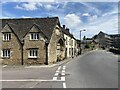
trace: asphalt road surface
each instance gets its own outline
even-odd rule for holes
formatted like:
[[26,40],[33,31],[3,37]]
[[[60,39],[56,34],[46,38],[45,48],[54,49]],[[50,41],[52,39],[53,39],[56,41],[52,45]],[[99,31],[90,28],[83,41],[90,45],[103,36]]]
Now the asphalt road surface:
[[118,56],[106,51],[102,50],[96,50],[89,52],[77,57],[76,57],[68,62],[64,63],[65,64],[59,65],[59,64],[53,67],[38,67],[40,66],[32,67],[25,67],[27,66],[21,67],[10,67],[8,66],[3,68],[2,73],[2,87],[5,88],[118,88]]

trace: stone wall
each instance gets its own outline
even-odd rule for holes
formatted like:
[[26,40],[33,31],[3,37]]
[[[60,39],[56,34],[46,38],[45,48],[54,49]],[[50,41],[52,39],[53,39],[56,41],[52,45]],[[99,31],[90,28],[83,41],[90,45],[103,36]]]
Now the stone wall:
[[57,32],[58,34],[58,29],[56,34],[56,28],[53,32],[53,33],[51,37],[51,39],[48,46],[48,63],[52,63],[57,62],[57,46],[58,42],[60,39],[61,37],[62,39],[62,34],[61,30],[59,30],[60,34],[58,36]]
[[[29,65],[33,64],[31,65],[38,64],[44,64],[46,60],[46,50],[45,41],[42,35],[39,36],[41,36],[40,39],[41,40],[30,40],[30,36],[29,33],[25,36],[24,40],[23,53],[23,57],[24,63],[25,65]],[[36,59],[32,59],[28,57],[29,49],[32,48],[38,48],[38,58]]]
[[[2,58],[1,56],[2,62],[3,64],[16,65],[20,65],[21,63],[21,47],[20,43],[16,37],[14,33],[11,32],[11,40],[9,41],[2,41],[1,51],[2,49],[10,49],[11,53],[11,55],[9,59],[7,58]],[[1,32],[1,36],[4,36],[2,34]],[[2,37],[0,37],[1,39],[0,40],[2,40]],[[2,53],[3,52],[1,52],[1,53]]]

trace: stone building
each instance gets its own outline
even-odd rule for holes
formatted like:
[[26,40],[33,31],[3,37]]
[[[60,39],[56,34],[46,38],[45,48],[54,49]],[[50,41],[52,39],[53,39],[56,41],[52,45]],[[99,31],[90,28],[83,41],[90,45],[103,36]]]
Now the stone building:
[[25,64],[23,65],[40,64],[47,64],[56,62],[58,57],[62,57],[63,60],[65,57],[65,42],[63,34],[58,17],[53,17],[49,18],[30,18],[22,19],[24,18],[18,19],[2,19],[2,22],[1,34],[0,40],[2,40],[1,53],[2,64],[18,65]]
[[120,34],[114,34],[110,35],[105,33],[101,31],[100,31],[97,36],[96,34],[94,39],[99,45],[99,47],[109,48],[112,47],[116,48],[120,48]]

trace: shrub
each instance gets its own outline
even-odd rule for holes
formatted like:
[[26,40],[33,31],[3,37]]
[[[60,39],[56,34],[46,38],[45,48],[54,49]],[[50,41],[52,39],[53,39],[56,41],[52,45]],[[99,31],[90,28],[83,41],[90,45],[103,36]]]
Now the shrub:
[[90,48],[89,45],[85,45],[86,50],[87,49]]

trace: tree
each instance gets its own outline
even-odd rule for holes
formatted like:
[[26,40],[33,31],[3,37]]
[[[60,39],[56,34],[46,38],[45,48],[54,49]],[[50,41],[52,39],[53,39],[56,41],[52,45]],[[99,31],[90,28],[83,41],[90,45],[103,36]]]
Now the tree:
[[86,40],[86,36],[85,37],[84,35],[83,40]]

